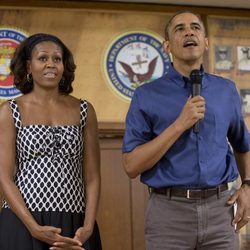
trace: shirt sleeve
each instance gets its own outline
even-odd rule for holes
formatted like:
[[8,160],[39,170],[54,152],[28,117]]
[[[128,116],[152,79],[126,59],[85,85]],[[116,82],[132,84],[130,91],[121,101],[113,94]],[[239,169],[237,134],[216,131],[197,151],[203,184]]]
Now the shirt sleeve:
[[148,112],[145,112],[145,107],[140,107],[140,101],[139,103],[140,98],[143,98],[143,96],[139,96],[137,91],[135,91],[134,95],[131,102],[126,118],[126,125],[125,134],[123,140],[123,147],[122,149],[123,153],[129,152],[133,150],[134,148],[151,140],[152,133],[149,116],[148,117]]
[[233,102],[234,106],[234,110],[231,124],[228,133],[228,139],[230,143],[234,149],[235,150],[240,153],[244,153],[249,151],[250,149],[250,139],[249,132],[246,126],[243,115],[242,114],[240,97],[234,84]]

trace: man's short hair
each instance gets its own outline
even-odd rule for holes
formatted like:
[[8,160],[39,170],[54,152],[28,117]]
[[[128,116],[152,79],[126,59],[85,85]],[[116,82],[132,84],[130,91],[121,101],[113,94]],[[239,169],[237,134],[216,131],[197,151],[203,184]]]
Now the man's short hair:
[[168,21],[165,27],[164,34],[165,32],[164,36],[165,34],[165,40],[169,40],[169,36],[168,31],[169,28],[172,23],[173,19],[177,16],[181,14],[188,13],[195,15],[199,20],[201,23],[204,29],[205,35],[206,33],[205,27],[200,15],[191,11],[187,10],[182,10],[180,11],[179,11],[172,15]]

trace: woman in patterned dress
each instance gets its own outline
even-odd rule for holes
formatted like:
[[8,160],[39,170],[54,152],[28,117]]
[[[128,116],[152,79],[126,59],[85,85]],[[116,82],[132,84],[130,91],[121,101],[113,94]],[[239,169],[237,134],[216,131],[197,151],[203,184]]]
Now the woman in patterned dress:
[[56,250],[61,249],[74,250],[101,250],[101,245],[98,228],[95,222],[100,190],[100,157],[96,116],[93,106],[87,101],[78,99],[70,95],[74,78],[75,65],[72,54],[62,41],[53,35],[45,34],[35,34],[23,41],[17,49],[11,62],[11,70],[14,76],[14,84],[24,95],[4,103],[0,107],[0,187],[5,201],[0,216],[0,250]]

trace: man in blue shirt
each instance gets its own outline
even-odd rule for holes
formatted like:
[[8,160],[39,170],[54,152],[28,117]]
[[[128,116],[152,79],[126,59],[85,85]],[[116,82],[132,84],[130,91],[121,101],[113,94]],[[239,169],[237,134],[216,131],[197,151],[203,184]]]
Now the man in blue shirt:
[[[235,85],[232,81],[204,72],[202,65],[203,55],[208,48],[208,40],[206,36],[204,25],[198,15],[187,11],[183,11],[175,14],[169,21],[166,27],[164,47],[165,51],[172,54],[173,62],[168,74],[157,80],[137,88],[134,94],[126,119],[126,128],[123,146],[123,161],[126,172],[131,179],[141,175],[141,181],[150,188],[151,192],[146,214],[145,228],[146,250],[170,250],[177,249],[184,250],[188,249],[193,250],[234,250],[239,249],[237,231],[247,223],[250,218],[250,153],[249,134],[242,117],[240,100]],[[195,69],[199,69],[202,75],[201,94],[191,98],[192,84],[190,78],[190,72]],[[231,196],[228,190],[228,183],[234,181],[238,176],[239,171],[244,184]],[[193,126],[199,121],[199,128],[198,133],[193,131]],[[238,204],[237,213],[233,214],[234,201]]]

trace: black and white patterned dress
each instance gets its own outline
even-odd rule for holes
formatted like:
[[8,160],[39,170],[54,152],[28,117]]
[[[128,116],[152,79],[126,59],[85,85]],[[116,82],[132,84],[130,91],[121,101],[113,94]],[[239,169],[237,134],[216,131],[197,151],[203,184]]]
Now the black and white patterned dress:
[[[40,225],[49,225],[62,228],[62,235],[66,236],[73,237],[76,230],[83,225],[85,204],[84,189],[84,185],[82,175],[83,149],[83,131],[85,126],[87,115],[87,101],[81,100],[80,104],[80,125],[72,125],[60,126],[34,125],[22,126],[21,116],[17,104],[15,100],[9,100],[16,129],[16,167],[15,182],[28,208],[36,220]],[[37,240],[32,238],[23,224],[12,212],[5,200],[0,217],[0,250],[42,250],[49,249],[49,246]],[[90,240],[83,246],[87,249],[101,250],[98,228],[96,226],[94,234]]]

